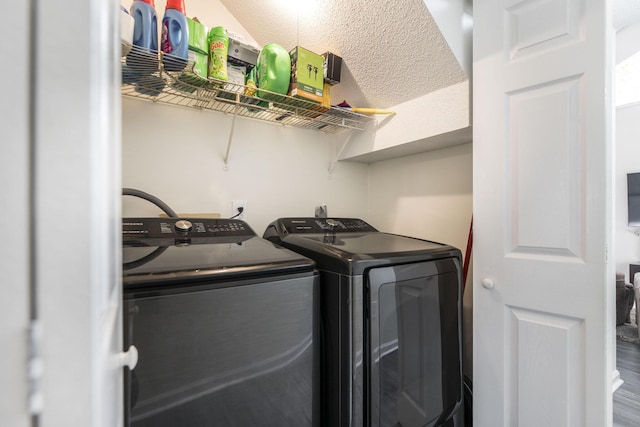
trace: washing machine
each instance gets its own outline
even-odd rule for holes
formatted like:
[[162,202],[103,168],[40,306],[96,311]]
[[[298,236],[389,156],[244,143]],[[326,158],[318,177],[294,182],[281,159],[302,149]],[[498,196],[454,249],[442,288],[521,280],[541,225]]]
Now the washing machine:
[[449,245],[403,236],[380,232],[363,220],[351,218],[281,218],[271,223],[264,232],[264,238],[315,260],[320,274],[321,321],[322,327],[322,425],[334,427],[430,427],[435,426],[462,427],[464,419],[461,344],[461,310],[462,288],[460,251]]
[[123,224],[124,349],[132,345],[138,349],[139,361],[134,370],[125,369],[125,427],[147,427],[257,426],[272,427],[319,426],[319,315],[318,274],[312,260],[261,238],[242,220],[227,219],[125,218]]

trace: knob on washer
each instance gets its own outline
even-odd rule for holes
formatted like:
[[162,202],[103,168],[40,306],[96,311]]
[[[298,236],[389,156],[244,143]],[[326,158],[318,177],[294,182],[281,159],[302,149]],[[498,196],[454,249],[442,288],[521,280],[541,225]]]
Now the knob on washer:
[[179,232],[187,232],[191,230],[193,226],[191,222],[187,220],[178,220],[175,224],[175,229]]
[[326,222],[327,225],[333,229],[337,227],[339,224],[339,222],[333,219],[327,219]]

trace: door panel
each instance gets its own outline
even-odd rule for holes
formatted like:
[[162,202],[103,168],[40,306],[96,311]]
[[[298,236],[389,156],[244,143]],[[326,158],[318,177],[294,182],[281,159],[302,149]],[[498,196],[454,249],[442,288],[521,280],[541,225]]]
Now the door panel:
[[563,0],[553,1],[539,0],[535,1],[506,2],[504,10],[505,20],[505,34],[507,38],[507,44],[505,52],[509,61],[515,61],[546,52],[551,52],[565,45],[578,42],[583,36],[583,28],[580,24],[583,14],[584,0]]
[[509,153],[506,183],[509,187],[508,219],[510,224],[507,233],[509,256],[527,255],[533,258],[552,256],[581,259],[583,255],[583,220],[585,201],[584,192],[584,154],[582,134],[578,119],[581,115],[581,103],[584,99],[579,76],[524,88],[507,94],[508,110],[508,139],[506,148]]
[[474,3],[474,410],[475,426],[604,426],[611,422],[612,318],[612,266],[607,260],[607,249],[610,245],[612,109],[611,101],[612,39],[609,3],[595,0],[539,0],[517,1],[498,0]]
[[[505,368],[508,380],[505,385],[507,401],[506,405],[509,410],[507,417],[508,425],[514,426],[521,425],[541,426],[562,425],[583,425],[584,407],[584,389],[583,374],[585,365],[584,354],[584,322],[580,319],[554,315],[513,307],[505,307],[506,336],[508,343]],[[540,383],[552,385],[544,394],[540,392],[539,387]]]

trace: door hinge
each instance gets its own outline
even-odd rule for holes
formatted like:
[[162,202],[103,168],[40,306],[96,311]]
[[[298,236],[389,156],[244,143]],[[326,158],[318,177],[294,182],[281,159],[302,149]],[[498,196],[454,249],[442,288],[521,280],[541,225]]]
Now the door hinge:
[[38,320],[32,320],[27,332],[28,336],[27,376],[28,386],[28,399],[29,411],[31,415],[38,415],[42,412],[43,406],[42,384],[43,370],[43,362],[41,354],[42,340],[42,326]]

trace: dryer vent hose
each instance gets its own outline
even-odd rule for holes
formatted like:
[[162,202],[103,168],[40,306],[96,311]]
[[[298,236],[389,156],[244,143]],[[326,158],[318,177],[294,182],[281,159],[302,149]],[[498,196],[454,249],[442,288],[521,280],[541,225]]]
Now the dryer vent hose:
[[150,194],[140,190],[129,188],[123,188],[122,195],[125,196],[132,196],[141,198],[150,202],[154,204],[167,214],[170,218],[171,217],[177,218],[178,216],[176,212],[171,209],[168,205],[158,198]]

